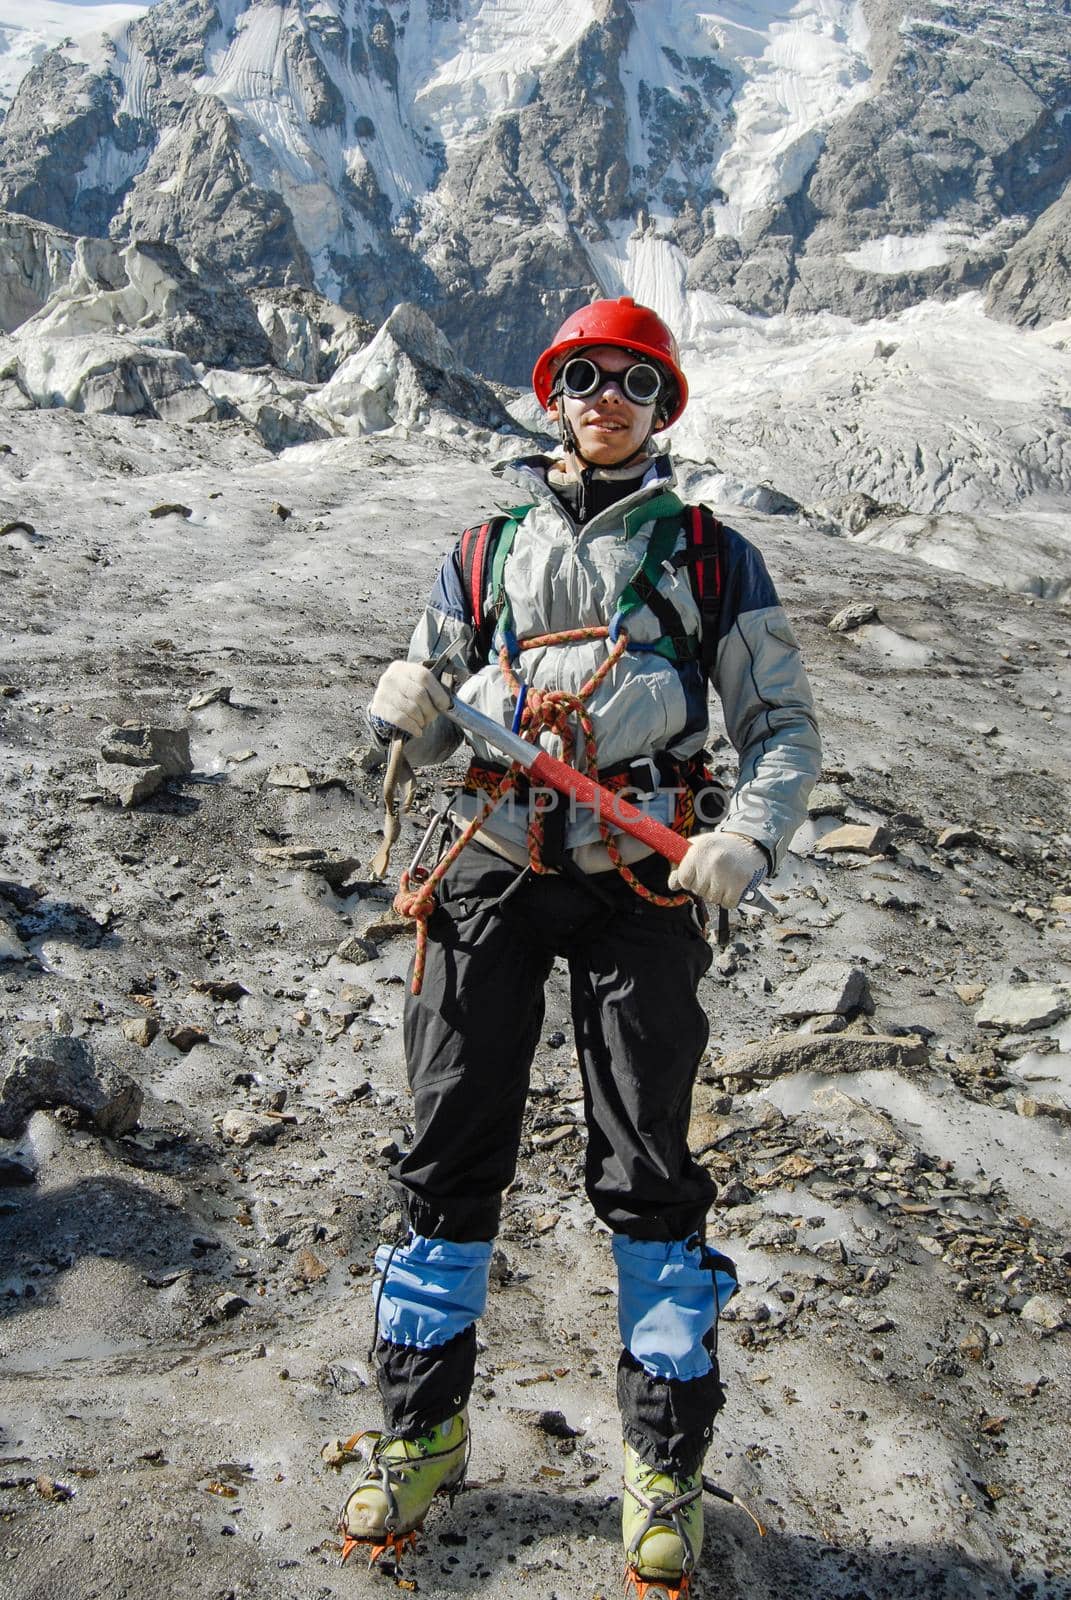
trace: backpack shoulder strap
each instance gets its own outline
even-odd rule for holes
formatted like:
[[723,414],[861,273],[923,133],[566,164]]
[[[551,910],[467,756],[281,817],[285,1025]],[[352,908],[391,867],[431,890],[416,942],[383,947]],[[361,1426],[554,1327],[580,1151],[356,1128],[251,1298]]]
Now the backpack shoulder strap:
[[502,606],[504,568],[520,523],[531,506],[527,504],[463,531],[460,542],[461,580],[475,635],[475,646],[481,661],[486,661],[491,649]]
[[484,619],[485,589],[488,548],[492,541],[492,531],[494,522],[501,519],[493,519],[467,529],[461,534],[460,551],[462,584],[468,610],[477,634],[481,631]]
[[723,577],[723,526],[707,506],[696,505],[689,508],[687,525],[688,547],[687,562],[693,592],[701,614],[701,659],[705,678],[712,679],[716,662]]

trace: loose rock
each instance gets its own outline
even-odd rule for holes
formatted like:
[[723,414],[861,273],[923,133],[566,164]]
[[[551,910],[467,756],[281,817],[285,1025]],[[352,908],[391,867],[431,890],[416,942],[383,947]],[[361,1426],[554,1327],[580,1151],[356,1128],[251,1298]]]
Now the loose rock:
[[174,1047],[184,1054],[188,1054],[196,1045],[209,1042],[209,1034],[202,1028],[187,1024],[178,1024],[167,1029],[165,1036]]
[[16,1137],[35,1110],[60,1106],[71,1106],[88,1117],[99,1131],[111,1137],[118,1137],[136,1125],[142,1104],[142,1090],[131,1078],[104,1058],[98,1058],[82,1040],[44,1032],[22,1047],[0,1085],[0,1137]]
[[1021,1319],[1049,1331],[1054,1331],[1068,1324],[1068,1308],[1066,1303],[1054,1294],[1037,1294],[1028,1299],[1019,1311]]
[[867,975],[863,969],[834,959],[818,960],[798,977],[782,997],[779,1009],[780,1015],[793,1018],[847,1014],[872,1005]]
[[270,768],[267,775],[266,781],[269,786],[309,791],[312,787],[312,779],[308,769],[299,765],[277,765]]
[[371,940],[355,935],[349,935],[340,942],[334,953],[338,959],[356,964],[375,959],[379,954],[378,948]]
[[159,1020],[151,1015],[146,1015],[124,1019],[121,1025],[123,1033],[127,1040],[143,1048],[148,1048],[159,1033]]
[[819,783],[814,787],[808,799],[807,809],[809,817],[833,816],[839,818],[844,818],[849,803],[848,798],[836,784]]
[[868,623],[878,621],[878,610],[874,604],[867,602],[855,602],[846,606],[836,613],[827,626],[832,632],[848,632]]
[[218,703],[229,704],[233,690],[232,685],[219,685],[194,694],[187,703],[187,709],[192,710],[202,709],[212,704]]
[[119,727],[110,727],[105,734],[100,753],[105,762],[145,768],[159,766],[167,777],[186,777],[193,771],[189,729],[130,724]]
[[881,825],[846,824],[824,836],[815,845],[816,852],[834,853],[851,852],[873,855],[880,855],[886,852],[891,842],[891,836],[888,829]]
[[965,827],[949,826],[939,833],[936,841],[938,848],[947,849],[977,845],[980,841],[979,836],[975,830]]
[[768,1079],[795,1072],[839,1073],[905,1069],[926,1064],[929,1048],[924,1040],[915,1036],[898,1037],[877,1035],[865,1036],[844,1033],[818,1036],[794,1033],[747,1047],[724,1058],[720,1065],[722,1076]]
[[223,1114],[221,1129],[225,1142],[243,1148],[258,1144],[272,1144],[279,1137],[285,1124],[278,1120],[248,1110],[232,1109]]
[[988,987],[975,1017],[976,1026],[1011,1031],[1027,1031],[1046,1026],[1061,1019],[1071,1011],[1071,985],[1038,983],[1013,984],[1003,983]]
[[156,793],[165,781],[167,774],[162,766],[154,765],[133,770],[125,765],[100,762],[97,766],[97,780],[101,789],[124,809],[131,809]]

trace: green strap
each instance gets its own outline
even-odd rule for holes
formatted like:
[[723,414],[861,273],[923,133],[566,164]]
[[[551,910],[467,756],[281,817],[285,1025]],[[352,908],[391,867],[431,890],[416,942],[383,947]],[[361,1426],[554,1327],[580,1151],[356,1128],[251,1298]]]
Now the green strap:
[[640,528],[653,520],[676,518],[676,526],[679,531],[681,525],[680,520],[685,509],[684,505],[676,494],[671,491],[665,491],[657,496],[633,508],[624,515],[623,522],[626,539],[633,537]]
[[674,553],[681,534],[680,514],[673,514],[659,519],[650,536],[643,562],[620,596],[617,607],[617,616],[623,621],[645,606],[651,610],[662,629],[662,635],[652,651],[676,662],[691,659],[696,653],[695,641],[688,639],[683,619],[673,604],[658,588],[664,565]]
[[522,518],[532,506],[517,507],[508,513],[508,518],[496,539],[491,561],[491,604],[495,625],[509,631],[512,627],[512,615],[505,589],[504,578],[506,564],[514,543]]

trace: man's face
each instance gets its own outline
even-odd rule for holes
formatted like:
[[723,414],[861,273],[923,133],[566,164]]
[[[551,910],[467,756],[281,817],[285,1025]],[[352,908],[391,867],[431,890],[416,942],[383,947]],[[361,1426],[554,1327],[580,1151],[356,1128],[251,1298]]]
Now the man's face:
[[[627,462],[645,447],[654,419],[654,407],[639,405],[629,400],[618,383],[608,379],[592,395],[579,399],[560,394],[548,407],[550,416],[557,419],[559,406],[563,406],[582,455],[586,461],[602,467],[620,466]],[[638,359],[625,350],[612,346],[595,346],[584,350],[605,374],[622,373]]]

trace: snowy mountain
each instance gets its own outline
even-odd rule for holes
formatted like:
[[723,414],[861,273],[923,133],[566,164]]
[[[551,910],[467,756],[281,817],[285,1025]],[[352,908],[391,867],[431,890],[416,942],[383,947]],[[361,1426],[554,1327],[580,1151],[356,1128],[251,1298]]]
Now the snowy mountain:
[[[631,293],[657,308],[682,335],[694,400],[672,440],[696,493],[723,503],[798,511],[824,532],[871,540],[1049,598],[1071,591],[1066,502],[1071,486],[1071,71],[1064,0],[921,0],[733,0],[716,8],[689,0],[167,0],[144,8],[0,0],[0,34],[17,91],[0,129],[0,327],[12,335],[0,369],[3,403],[201,419],[238,418],[274,449],[341,431],[478,428],[495,451],[498,431],[541,425],[532,403],[506,395],[511,422],[481,379],[526,389],[532,356],[565,313],[593,294]],[[367,361],[357,353],[380,322],[384,341]]]
[[0,204],[79,233],[163,239],[205,257],[241,282],[311,287],[378,322],[404,297],[428,309],[467,360],[493,377],[520,383],[534,344],[582,294],[630,287],[695,335],[718,322],[725,303],[752,312],[832,310],[859,319],[993,284],[993,310],[1031,325],[1065,315],[1071,285],[1065,188],[1071,169],[1071,83],[1062,0],[906,4],[908,0],[741,0],[713,9],[683,0],[426,0],[167,0],[113,30],[109,44],[55,49],[29,70],[0,131]]
[[53,49],[69,40],[83,42],[83,48],[91,50],[103,34],[120,27],[143,13],[147,6],[132,0],[116,0],[102,4],[85,3],[81,0],[0,0],[0,111],[6,111],[22,79]]

